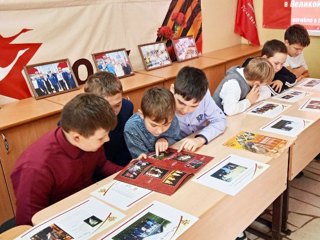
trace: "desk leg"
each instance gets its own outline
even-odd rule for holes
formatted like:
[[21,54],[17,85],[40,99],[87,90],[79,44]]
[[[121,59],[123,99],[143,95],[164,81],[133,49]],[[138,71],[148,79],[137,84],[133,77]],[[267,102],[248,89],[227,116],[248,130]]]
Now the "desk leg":
[[283,207],[282,222],[282,226],[281,231],[287,235],[290,235],[291,232],[292,231],[287,228],[288,213],[289,209],[289,183],[288,181],[288,185],[286,189],[283,193]]
[[282,214],[283,216],[283,192],[273,203],[272,209],[273,207],[272,220],[272,239],[274,240],[278,240],[282,239],[281,232],[282,227],[281,227],[283,219]]

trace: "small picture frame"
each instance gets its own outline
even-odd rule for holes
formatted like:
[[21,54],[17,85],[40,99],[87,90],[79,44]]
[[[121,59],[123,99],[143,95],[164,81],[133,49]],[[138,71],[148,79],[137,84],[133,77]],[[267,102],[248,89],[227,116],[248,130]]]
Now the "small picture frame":
[[120,78],[126,77],[134,74],[133,68],[127,53],[128,53],[126,49],[122,48],[123,49],[118,49],[110,51],[101,52],[92,54],[93,59],[96,67],[98,71],[102,71],[109,72]]
[[70,63],[68,59],[63,59],[54,61],[24,66],[24,70],[26,75],[31,89],[34,95],[35,99],[39,99],[71,91],[75,90],[79,88],[73,72]]
[[192,37],[194,36],[185,36],[187,37],[183,37],[175,39],[172,40],[173,45],[176,57],[178,62],[184,61],[195,58],[199,57],[199,55],[195,41],[196,40]]
[[144,66],[147,71],[167,66],[172,64],[169,54],[167,50],[166,44],[165,40],[161,42],[157,42],[145,44],[138,45],[139,51],[141,55]]

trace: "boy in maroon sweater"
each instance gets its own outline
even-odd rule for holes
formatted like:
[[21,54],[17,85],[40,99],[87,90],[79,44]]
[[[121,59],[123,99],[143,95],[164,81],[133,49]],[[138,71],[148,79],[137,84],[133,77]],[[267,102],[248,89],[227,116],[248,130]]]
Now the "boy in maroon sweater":
[[64,106],[61,116],[61,126],[45,135],[38,140],[25,150],[16,163],[13,171],[11,177],[16,197],[16,221],[17,225],[26,224],[32,224],[31,219],[34,214],[44,208],[94,183],[94,180],[100,176],[106,177],[122,169],[122,167],[106,160],[102,145],[109,140],[108,132],[116,126],[116,117],[109,103],[103,98],[93,94],[80,94]]

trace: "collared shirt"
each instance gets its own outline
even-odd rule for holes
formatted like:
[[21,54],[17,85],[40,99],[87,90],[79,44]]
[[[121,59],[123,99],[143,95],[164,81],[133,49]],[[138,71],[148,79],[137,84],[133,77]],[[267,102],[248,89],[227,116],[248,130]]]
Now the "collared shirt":
[[224,132],[226,125],[226,118],[224,114],[220,108],[216,104],[212,98],[210,94],[209,89],[204,97],[200,102],[198,106],[195,111],[182,116],[177,114],[176,115],[178,119],[180,127],[181,135],[182,138],[194,133],[198,132],[196,136],[200,136],[204,137],[207,143],[209,142],[217,136]]
[[160,138],[165,138],[168,142],[170,146],[180,139],[180,130],[178,121],[176,117],[174,117],[170,126],[168,130],[157,137],[153,136],[146,128],[143,120],[137,112],[128,120],[125,126],[124,133],[125,140],[129,151],[131,154],[132,158],[137,158],[140,154],[144,153],[155,152],[155,145],[156,141]]
[[16,197],[16,221],[18,225],[25,224],[31,224],[31,219],[34,214],[44,208],[92,184],[94,175],[100,174],[106,177],[120,170],[121,167],[105,159],[105,155],[102,148],[94,152],[86,152],[74,146],[68,142],[63,133],[62,129],[59,126],[57,129],[48,133],[34,143],[26,150],[23,153],[17,161],[11,177]]

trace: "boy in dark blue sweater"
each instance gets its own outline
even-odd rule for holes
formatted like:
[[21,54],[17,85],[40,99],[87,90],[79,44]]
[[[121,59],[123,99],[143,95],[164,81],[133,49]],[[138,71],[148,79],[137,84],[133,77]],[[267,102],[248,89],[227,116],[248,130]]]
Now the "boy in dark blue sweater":
[[123,92],[122,85],[120,81],[116,76],[111,73],[107,72],[100,72],[90,75],[85,85],[84,90],[86,92],[94,93],[106,99],[109,103],[113,109],[117,117],[117,124],[116,128],[109,133],[110,141],[104,144],[105,153],[108,159],[117,164],[123,166],[127,165],[130,161],[132,159],[124,139],[124,126],[128,119],[132,116],[133,112],[133,106],[132,102],[122,97]]

